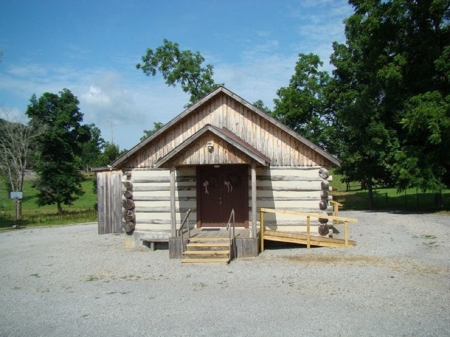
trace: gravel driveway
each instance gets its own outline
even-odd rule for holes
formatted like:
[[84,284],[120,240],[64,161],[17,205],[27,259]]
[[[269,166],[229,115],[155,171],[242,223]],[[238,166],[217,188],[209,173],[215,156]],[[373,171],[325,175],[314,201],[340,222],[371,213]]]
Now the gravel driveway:
[[228,265],[181,265],[179,260],[169,260],[167,250],[126,250],[123,235],[97,235],[96,224],[67,226],[52,228],[14,230],[0,233],[0,336],[276,336],[450,336],[450,216],[360,212],[341,212],[342,216],[359,218],[359,222],[350,226],[350,238],[358,242],[354,248],[316,248],[309,250],[295,246],[269,248],[258,257],[233,261]]

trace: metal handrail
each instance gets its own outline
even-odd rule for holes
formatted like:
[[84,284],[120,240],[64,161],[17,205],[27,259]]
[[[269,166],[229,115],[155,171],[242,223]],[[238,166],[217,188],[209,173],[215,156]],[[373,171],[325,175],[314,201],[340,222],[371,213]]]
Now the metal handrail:
[[[226,228],[227,231],[229,231],[229,235],[230,253],[231,251],[231,245],[233,245],[233,258],[236,258],[236,246],[234,241],[235,239],[235,213],[234,209],[232,209],[228,221]],[[232,234],[234,235],[231,235],[231,224],[232,226]],[[232,223],[231,221],[232,219]]]
[[181,224],[180,228],[178,230],[178,236],[182,236],[181,237],[183,241],[183,228],[187,222],[188,238],[189,240],[190,236],[190,230],[189,217],[191,210],[190,208],[187,212],[185,217]]

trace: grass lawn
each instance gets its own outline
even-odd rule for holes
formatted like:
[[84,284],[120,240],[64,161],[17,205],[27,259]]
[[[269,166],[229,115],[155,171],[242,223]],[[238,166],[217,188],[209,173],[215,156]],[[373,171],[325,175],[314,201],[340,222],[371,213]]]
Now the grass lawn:
[[[399,194],[395,188],[376,188],[373,192],[375,210],[394,210],[414,212],[450,212],[450,189],[442,190],[442,207],[436,206],[435,200],[436,196],[435,192],[422,193],[421,191],[414,189],[410,189]],[[346,192],[346,184],[341,182],[341,177],[333,173],[333,180],[330,185],[335,189],[331,194],[334,200],[343,204],[343,209],[352,210],[364,210],[368,209],[368,190],[362,190],[357,182],[350,184],[350,191]]]
[[[38,191],[32,187],[33,182],[29,180],[25,182],[23,196],[24,194],[22,209],[23,219],[19,222],[20,226],[41,226],[89,222],[97,222],[97,212],[94,208],[97,201],[97,195],[93,193],[93,185],[92,181],[96,177],[91,175],[90,177],[86,177],[82,183],[82,187],[85,193],[76,201],[70,206],[63,205],[64,214],[59,216],[56,205],[37,206],[37,197]],[[4,186],[0,186],[0,228],[10,228],[15,222],[15,201],[10,199],[7,191]]]

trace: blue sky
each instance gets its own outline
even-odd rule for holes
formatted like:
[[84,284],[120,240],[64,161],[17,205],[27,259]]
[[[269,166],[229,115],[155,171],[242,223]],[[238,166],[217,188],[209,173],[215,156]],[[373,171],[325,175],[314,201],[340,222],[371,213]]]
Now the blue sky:
[[214,80],[252,103],[261,98],[267,106],[272,107],[276,92],[281,86],[287,86],[292,75],[299,53],[316,53],[321,57],[325,70],[332,70],[329,61],[333,41],[345,42],[343,20],[352,14],[352,7],[344,0],[230,0],[226,1],[204,0],[128,0],[69,0],[3,0],[0,13],[0,48],[3,52],[0,65],[0,111],[9,113],[9,119],[16,119],[25,112],[32,94],[39,96],[46,92],[58,93],[64,88],[71,90],[80,102],[80,109],[84,114],[84,124],[93,123],[101,129],[104,140],[115,142],[122,149],[129,149],[138,143],[144,129],[152,129],[154,122],[167,122],[183,111],[189,97],[178,87],[168,87],[161,76],[148,77],[135,67],[148,47],[154,49],[163,44],[164,38],[179,44],[181,49],[201,53],[209,64],[214,65]]

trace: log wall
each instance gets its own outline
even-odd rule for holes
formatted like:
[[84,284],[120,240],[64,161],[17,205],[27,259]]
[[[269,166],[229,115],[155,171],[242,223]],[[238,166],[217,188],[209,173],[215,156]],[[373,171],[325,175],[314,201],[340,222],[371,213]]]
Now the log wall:
[[[158,169],[148,170],[136,169],[131,171],[131,179],[133,186],[133,198],[135,207],[134,209],[136,221],[136,226],[135,230],[140,231],[171,232],[170,187],[170,171],[165,169]],[[192,227],[196,221],[196,173],[195,168],[180,168],[176,170],[175,191],[175,195],[176,209],[175,209],[177,228],[180,226],[188,210],[191,209],[190,222]]]
[[[303,167],[279,168],[273,167],[269,169],[261,168],[257,170],[257,208],[268,208],[280,210],[286,210],[309,213],[321,213],[320,204],[323,199],[331,200],[331,196],[324,196],[323,183],[323,179],[319,175],[320,167]],[[290,215],[280,214],[265,214],[265,222],[267,229],[280,230],[301,230],[299,226],[305,225],[305,219],[298,219],[294,218]],[[249,191],[251,201],[251,188]],[[315,225],[319,225],[318,221]]]
[[[293,167],[289,168],[257,168],[257,184],[256,188],[257,198],[257,208],[271,208],[279,210],[289,210],[301,212],[317,213],[321,212],[320,203],[324,198],[323,193],[323,180],[319,175],[319,167]],[[137,231],[171,232],[170,191],[170,171],[166,169],[155,169],[151,170],[137,169],[131,172],[131,179],[133,190],[134,211]],[[190,222],[192,228],[194,227],[197,219],[196,206],[196,170],[194,166],[176,169],[176,194],[175,198],[176,206],[175,210],[177,227],[178,229],[188,209],[191,209]],[[304,225],[304,219],[296,219],[289,215],[277,214],[266,214],[265,221],[267,229],[288,230],[293,230],[300,225]],[[251,178],[249,169],[249,205],[251,204],[252,197]],[[249,220],[252,221],[252,210],[250,206],[249,211]],[[123,181],[129,181],[125,176]],[[326,196],[326,201],[332,197]]]

